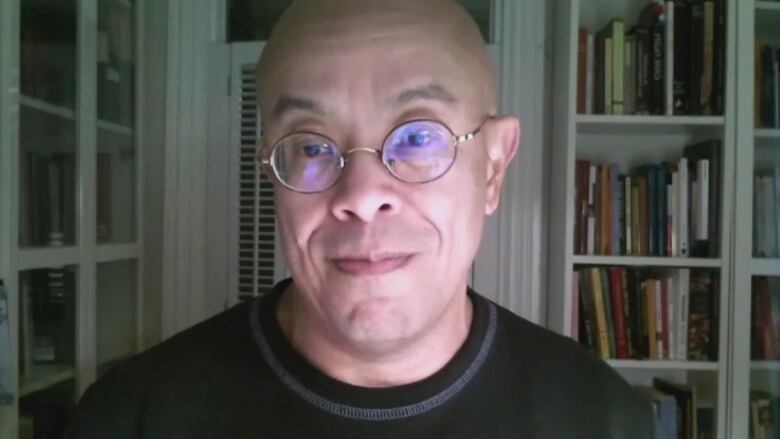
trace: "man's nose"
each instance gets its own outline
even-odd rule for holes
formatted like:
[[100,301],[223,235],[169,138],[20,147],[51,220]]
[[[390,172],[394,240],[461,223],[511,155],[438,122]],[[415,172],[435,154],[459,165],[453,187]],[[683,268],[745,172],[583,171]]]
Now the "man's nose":
[[401,202],[397,190],[398,182],[385,168],[381,160],[381,151],[365,148],[356,148],[346,153],[346,163],[338,182],[334,188],[336,192],[332,201],[332,212],[335,217],[342,221],[358,219],[364,222],[371,222],[379,215],[395,215],[401,211]]

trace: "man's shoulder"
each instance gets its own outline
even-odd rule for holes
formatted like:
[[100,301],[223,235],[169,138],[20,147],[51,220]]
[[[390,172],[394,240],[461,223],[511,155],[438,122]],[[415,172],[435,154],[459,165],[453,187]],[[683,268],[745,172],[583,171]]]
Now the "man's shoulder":
[[[650,405],[617,371],[571,338],[563,336],[515,314],[496,304],[498,323],[495,348],[498,360],[510,367],[501,366],[507,375],[512,376],[512,388],[521,389],[533,396],[535,408],[561,413],[581,413],[585,416],[576,422],[598,421],[623,426],[628,418],[649,422]],[[619,419],[612,414],[620,414]]]

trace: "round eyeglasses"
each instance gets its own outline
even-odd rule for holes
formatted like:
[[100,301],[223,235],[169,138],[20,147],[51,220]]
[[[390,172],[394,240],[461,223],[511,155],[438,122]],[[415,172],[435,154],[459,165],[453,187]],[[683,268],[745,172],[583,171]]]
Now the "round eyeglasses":
[[261,163],[271,166],[277,179],[286,187],[294,191],[304,193],[315,193],[325,191],[334,185],[340,176],[347,160],[346,156],[359,151],[370,152],[378,155],[387,171],[397,179],[410,183],[425,183],[438,179],[447,173],[456,159],[458,145],[473,139],[480,132],[485,120],[474,131],[457,136],[443,123],[433,120],[412,120],[395,127],[387,136],[380,150],[368,148],[355,148],[341,153],[336,143],[323,135],[311,132],[297,132],[284,136],[275,143],[268,158],[260,158]]

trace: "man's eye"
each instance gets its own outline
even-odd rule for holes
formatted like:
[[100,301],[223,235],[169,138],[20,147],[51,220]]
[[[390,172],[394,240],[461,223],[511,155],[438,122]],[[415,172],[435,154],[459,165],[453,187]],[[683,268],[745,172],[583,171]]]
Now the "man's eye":
[[419,147],[427,145],[430,141],[430,134],[426,131],[419,131],[417,132],[413,132],[408,135],[406,141],[406,145],[414,147]]
[[315,144],[311,145],[306,145],[302,147],[303,152],[307,157],[312,158],[317,156],[325,152],[324,149],[326,148],[322,145],[318,145]]

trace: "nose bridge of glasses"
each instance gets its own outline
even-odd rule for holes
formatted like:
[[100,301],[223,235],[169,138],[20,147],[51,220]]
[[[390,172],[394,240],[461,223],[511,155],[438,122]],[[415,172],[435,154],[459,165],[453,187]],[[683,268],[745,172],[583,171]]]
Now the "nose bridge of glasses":
[[380,150],[378,150],[371,148],[363,147],[361,148],[353,148],[342,153],[342,156],[346,158],[350,155],[356,152],[367,152],[375,154],[380,154]]

